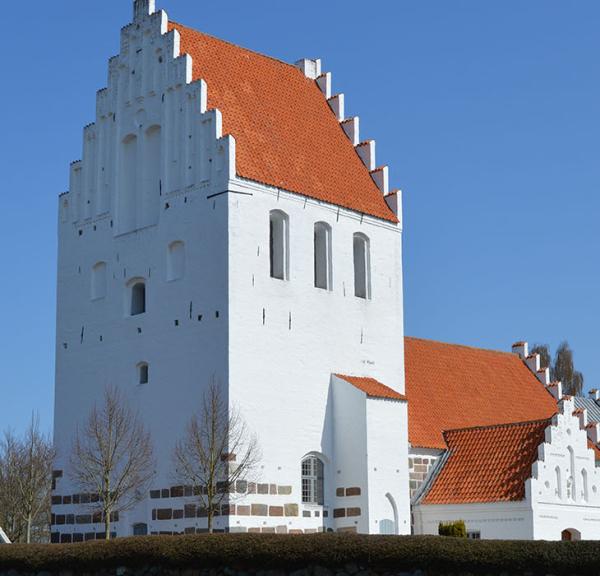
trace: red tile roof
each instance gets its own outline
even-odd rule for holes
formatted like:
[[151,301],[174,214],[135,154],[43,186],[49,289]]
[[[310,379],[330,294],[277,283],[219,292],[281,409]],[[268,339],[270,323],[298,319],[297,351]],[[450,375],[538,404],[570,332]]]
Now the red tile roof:
[[219,108],[223,118],[223,133],[233,135],[236,141],[236,169],[239,176],[393,222],[397,221],[326,101],[315,81],[307,78],[294,66],[237,46],[172,22],[168,29],[177,29],[181,36],[181,51],[193,57],[193,80],[204,79],[208,87],[208,108]]
[[443,431],[458,428],[545,419],[557,412],[557,405],[555,400],[517,355],[406,337],[405,344],[406,394],[408,399],[409,437],[411,446],[444,449]]
[[519,501],[525,499],[525,481],[531,477],[532,467],[538,456],[537,448],[544,442],[546,428],[551,422],[550,418],[531,422],[514,423],[447,431],[444,435],[449,451],[445,461],[421,500],[425,504],[451,504],[508,501]]
[[368,397],[381,398],[406,401],[406,397],[391,388],[372,378],[364,377],[359,377],[336,374],[337,377],[346,381],[367,394]]

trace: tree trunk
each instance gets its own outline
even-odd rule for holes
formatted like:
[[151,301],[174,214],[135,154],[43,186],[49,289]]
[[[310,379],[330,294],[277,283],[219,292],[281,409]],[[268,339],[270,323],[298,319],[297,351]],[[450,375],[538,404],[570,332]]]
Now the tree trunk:
[[29,544],[31,543],[31,535],[32,519],[32,515],[30,512],[27,516],[26,529],[26,543]]
[[213,511],[212,502],[208,505],[207,514],[208,532],[212,534],[213,532]]
[[105,538],[106,540],[110,540],[110,536],[111,522],[110,515],[111,517],[110,511],[105,511],[104,526],[105,524]]

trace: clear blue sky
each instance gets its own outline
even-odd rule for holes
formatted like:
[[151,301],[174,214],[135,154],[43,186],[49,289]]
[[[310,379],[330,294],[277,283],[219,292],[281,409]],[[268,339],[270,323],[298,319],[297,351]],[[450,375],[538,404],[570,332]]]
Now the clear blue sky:
[[[376,138],[379,163],[390,164],[391,184],[404,190],[405,226],[406,334],[505,350],[517,339],[548,342],[555,347],[561,339],[569,339],[588,386],[600,384],[598,353],[600,274],[599,260],[600,176],[600,3],[596,0],[400,0],[283,2],[272,0],[213,2],[161,0],[157,3],[174,19],[236,43],[291,62],[302,57],[322,57],[324,69],[333,72],[334,90],[346,93],[346,114],[360,116],[362,137]],[[119,29],[131,20],[130,0],[3,2],[2,61],[0,154],[2,173],[0,318],[0,428],[24,429],[32,410],[39,411],[44,428],[51,428],[53,397],[57,194],[68,189],[68,162],[80,158],[82,127],[94,119],[96,90],[106,85],[107,59],[118,51]]]

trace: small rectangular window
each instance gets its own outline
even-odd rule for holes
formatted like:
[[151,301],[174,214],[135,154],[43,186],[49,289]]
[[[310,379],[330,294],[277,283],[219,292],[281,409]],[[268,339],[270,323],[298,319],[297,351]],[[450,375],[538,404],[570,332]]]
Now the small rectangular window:
[[143,363],[138,366],[138,374],[139,378],[138,379],[139,384],[147,384],[149,380],[149,368],[147,364]]

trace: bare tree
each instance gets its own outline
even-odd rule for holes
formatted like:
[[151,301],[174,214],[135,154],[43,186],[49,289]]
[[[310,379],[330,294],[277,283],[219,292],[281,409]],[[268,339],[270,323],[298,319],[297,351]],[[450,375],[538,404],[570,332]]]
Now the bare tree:
[[0,523],[11,541],[20,542],[24,533],[24,528],[20,512],[20,503],[18,483],[18,478],[21,473],[21,453],[20,442],[12,432],[6,431],[0,443]]
[[31,423],[21,444],[21,471],[17,480],[21,505],[21,513],[25,526],[25,543],[31,543],[32,537],[32,531],[34,527],[49,525],[50,500],[52,484],[52,471],[55,454],[52,444],[48,438],[42,434],[39,428],[39,419],[33,415]]
[[550,367],[550,376],[552,380],[562,382],[563,393],[567,395],[580,395],[583,389],[584,379],[583,374],[575,369],[574,364],[573,353],[567,341],[563,341],[557,349],[552,363],[550,350],[548,344],[537,344],[532,348],[531,353],[536,353],[540,354],[541,367]]
[[50,518],[50,498],[52,483],[52,468],[55,454],[50,440],[40,431],[38,418],[33,415],[30,425],[22,438],[18,438],[10,432],[6,432],[0,448],[0,522],[5,528],[11,540],[16,542],[23,541],[30,544],[33,540],[44,541],[48,537]]
[[580,395],[582,392],[584,380],[582,373],[574,369],[573,353],[568,343],[564,341],[559,346],[556,351],[553,369],[553,379],[562,381],[563,390],[566,395]]
[[540,364],[542,368],[549,367],[552,373],[552,363],[550,349],[548,344],[535,344],[530,351],[530,354],[540,354]]
[[238,409],[229,406],[216,382],[212,382],[204,396],[199,412],[190,419],[183,437],[177,444],[174,451],[175,474],[182,484],[193,487],[193,494],[197,496],[206,511],[209,532],[213,532],[213,518],[221,504],[230,502],[236,492],[236,482],[243,482],[254,471],[261,457],[256,436],[250,432]]
[[137,415],[133,413],[126,402],[115,388],[106,388],[102,406],[94,406],[82,428],[78,429],[74,440],[70,466],[70,475],[75,484],[85,493],[90,493],[97,502],[90,505],[100,512],[105,529],[105,538],[110,540],[111,521],[115,515],[130,509],[144,497],[154,473],[155,466],[151,439]]

